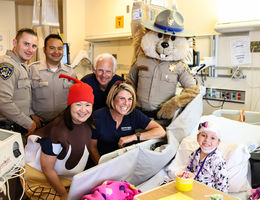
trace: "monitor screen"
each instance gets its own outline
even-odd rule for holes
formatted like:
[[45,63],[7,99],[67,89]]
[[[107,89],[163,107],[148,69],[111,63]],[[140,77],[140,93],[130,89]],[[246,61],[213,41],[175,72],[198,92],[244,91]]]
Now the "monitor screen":
[[199,66],[200,56],[200,52],[198,51],[196,51],[192,48],[190,48],[189,51],[189,56],[187,56],[186,61],[189,67],[192,67]]
[[69,52],[69,48],[68,43],[64,43],[63,46],[63,56],[61,62],[63,62],[65,64],[70,64]]
[[14,134],[8,133],[10,132],[5,132],[5,130],[4,129],[0,129],[0,141],[3,141],[13,135]]

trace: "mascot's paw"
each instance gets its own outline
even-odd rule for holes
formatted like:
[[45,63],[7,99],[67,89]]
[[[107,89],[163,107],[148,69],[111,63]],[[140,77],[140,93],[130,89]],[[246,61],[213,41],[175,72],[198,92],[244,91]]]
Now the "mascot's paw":
[[198,86],[192,86],[188,88],[185,88],[180,95],[174,97],[163,104],[161,108],[157,114],[157,116],[160,120],[162,118],[165,119],[171,119],[174,115],[177,109],[185,106],[191,101],[198,95],[200,91]]
[[162,105],[161,109],[158,111],[157,116],[158,119],[171,119],[178,108],[176,101],[176,99],[178,98],[174,97]]
[[196,96],[198,95],[200,91],[198,86],[194,85],[196,86],[192,86],[188,88],[186,88],[184,89],[181,94],[185,93],[195,97]]

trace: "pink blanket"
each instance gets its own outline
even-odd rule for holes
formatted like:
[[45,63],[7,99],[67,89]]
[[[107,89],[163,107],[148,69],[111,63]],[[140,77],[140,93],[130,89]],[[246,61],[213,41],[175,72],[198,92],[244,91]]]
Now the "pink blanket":
[[114,181],[106,181],[101,185],[96,187],[92,190],[91,194],[84,195],[81,199],[82,200],[133,200],[135,195],[136,195],[142,192],[134,186],[126,182]]

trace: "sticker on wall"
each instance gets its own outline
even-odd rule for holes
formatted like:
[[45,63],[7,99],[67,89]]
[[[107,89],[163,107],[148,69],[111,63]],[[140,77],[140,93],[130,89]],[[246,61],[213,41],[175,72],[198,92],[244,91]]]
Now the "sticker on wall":
[[7,49],[10,49],[10,47],[12,43],[12,42],[9,37],[10,35],[10,31],[8,30],[1,30],[0,33],[0,56],[4,55]]
[[116,16],[116,28],[124,28],[124,16]]
[[134,9],[132,14],[132,18],[133,20],[137,20],[142,19],[143,13],[142,14],[142,9],[138,8],[140,9]]

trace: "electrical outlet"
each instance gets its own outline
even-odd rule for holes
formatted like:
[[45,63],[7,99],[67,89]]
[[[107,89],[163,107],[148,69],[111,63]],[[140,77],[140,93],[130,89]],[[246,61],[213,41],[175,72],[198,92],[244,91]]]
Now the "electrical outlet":
[[245,102],[245,91],[237,90],[222,89],[216,88],[206,88],[206,93],[203,98],[208,100],[223,101],[227,102],[240,103],[244,104]]
[[250,51],[253,52],[260,52],[260,41],[251,41],[250,44]]

